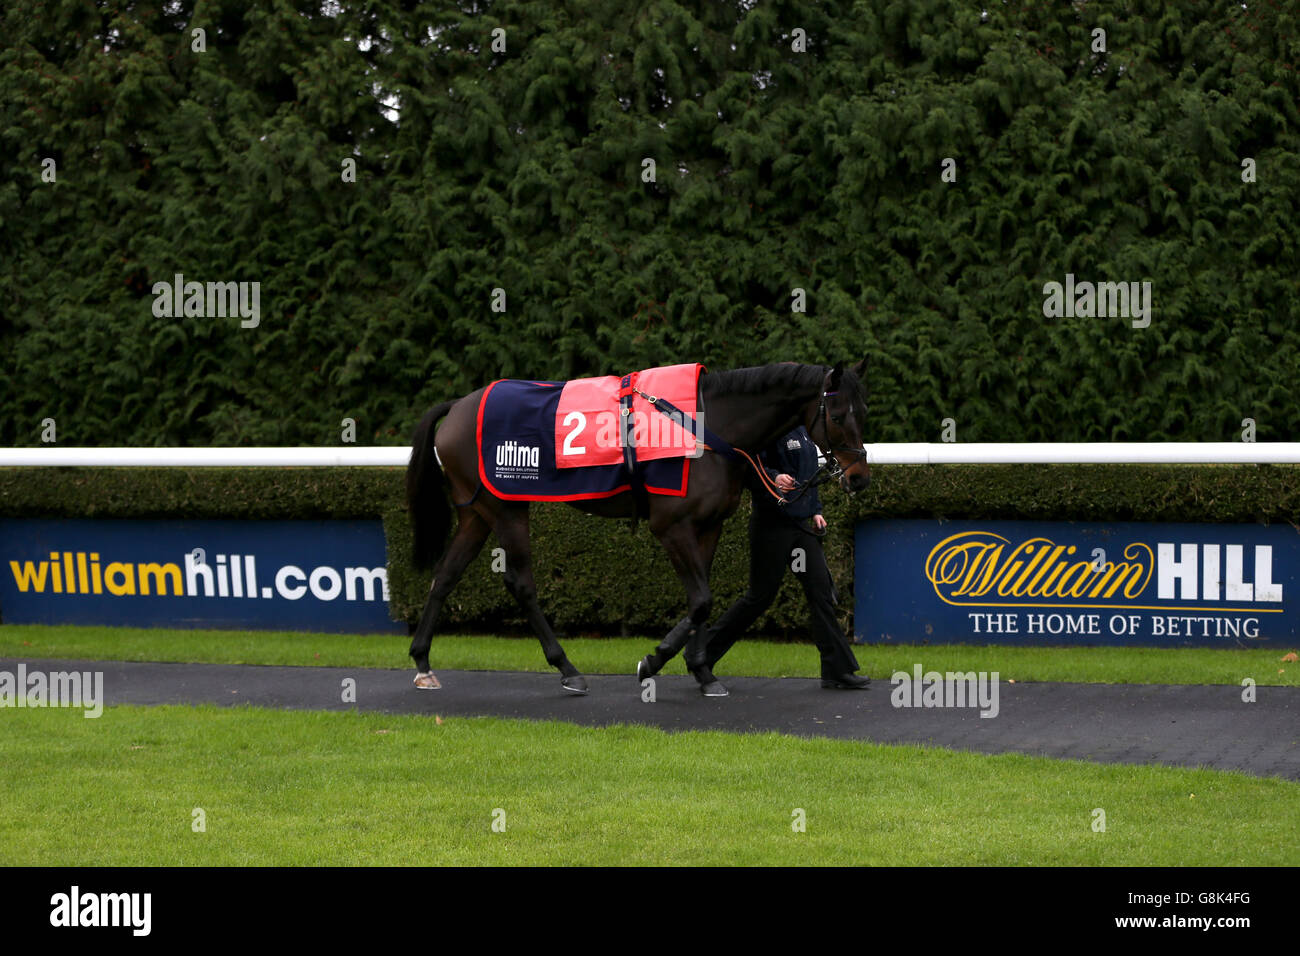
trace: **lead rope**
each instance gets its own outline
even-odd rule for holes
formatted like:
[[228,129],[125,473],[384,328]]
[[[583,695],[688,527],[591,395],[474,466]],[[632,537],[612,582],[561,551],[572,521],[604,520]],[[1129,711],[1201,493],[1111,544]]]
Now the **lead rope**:
[[735,448],[751,465],[760,479],[763,487],[780,504],[786,504],[787,500],[780,491],[760,463],[742,449]]
[[[733,450],[743,456],[750,464],[759,478],[762,486],[780,505],[786,505],[789,500],[781,492],[760,462],[742,448],[732,446]],[[823,474],[838,466],[831,451],[826,453],[827,463],[819,468],[816,474],[809,480],[798,484],[792,491],[799,492],[796,497],[801,496],[808,488],[820,483],[830,477],[834,477],[834,472],[823,477]],[[823,392],[819,402],[819,408],[813,419],[814,427],[819,418],[823,419],[823,429],[828,442],[830,441],[829,429],[824,420],[828,414],[825,402],[826,397],[837,394],[836,392]],[[639,395],[653,407],[657,406],[659,399],[642,391],[636,384],[630,384],[631,390]],[[695,435],[695,440],[704,448],[717,453],[707,442]]]
[[[788,502],[760,462],[743,449],[732,445],[734,451],[743,456],[750,464],[759,478],[762,486],[779,504],[784,505]],[[634,384],[630,386],[633,391],[644,399],[653,407],[657,405],[658,398],[644,392]],[[794,489],[803,492],[817,477],[811,480],[800,484]],[[710,445],[696,436],[696,440],[703,448],[716,452]],[[829,393],[823,392],[818,415],[825,409],[825,399]],[[818,476],[825,469],[819,469]],[[818,416],[813,416],[815,421]]]

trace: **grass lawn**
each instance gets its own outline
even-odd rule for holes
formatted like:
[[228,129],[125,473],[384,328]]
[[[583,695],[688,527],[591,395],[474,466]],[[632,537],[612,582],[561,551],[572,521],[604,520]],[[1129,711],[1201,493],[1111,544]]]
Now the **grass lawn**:
[[[863,672],[878,678],[921,664],[926,670],[997,671],[1003,680],[1178,684],[1238,684],[1248,676],[1261,685],[1300,686],[1300,663],[1282,661],[1285,651],[1092,647],[1088,648],[864,645],[854,648]],[[229,631],[21,625],[0,625],[0,657],[66,658],[366,667],[412,667],[405,636],[316,634],[261,631]],[[435,638],[430,659],[435,669],[550,671],[534,638],[447,635]],[[817,650],[811,645],[751,641],[738,642],[718,668],[719,676],[819,677]],[[562,641],[571,660],[586,673],[632,674],[638,660],[655,646],[659,637],[636,638],[569,638]],[[667,667],[666,673],[685,674],[680,656]]]
[[[10,709],[1,714],[0,865],[298,865],[707,864],[1300,865],[1293,824],[1300,810],[1300,784],[1219,771],[1092,764],[1013,755],[993,756],[829,740],[624,727],[601,729],[497,719],[453,719],[212,707],[113,707],[94,720],[73,709]],[[206,832],[193,832],[195,807],[204,811]],[[1092,829],[1097,807],[1105,811],[1105,833]],[[807,832],[794,832],[795,810],[804,811]],[[494,811],[504,811],[505,832],[493,832]]]

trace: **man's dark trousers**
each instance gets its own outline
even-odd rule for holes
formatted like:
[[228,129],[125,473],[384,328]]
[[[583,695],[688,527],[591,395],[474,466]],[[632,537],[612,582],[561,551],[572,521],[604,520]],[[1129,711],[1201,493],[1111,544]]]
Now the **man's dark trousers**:
[[857,671],[859,665],[835,616],[832,581],[819,538],[782,515],[769,516],[756,507],[750,519],[750,573],[748,591],[726,611],[710,631],[707,647],[707,659],[711,668],[772,603],[784,576],[797,558],[791,551],[802,547],[804,554],[804,570],[794,572],[804,589],[811,612],[811,634],[820,651],[822,679],[835,678]]

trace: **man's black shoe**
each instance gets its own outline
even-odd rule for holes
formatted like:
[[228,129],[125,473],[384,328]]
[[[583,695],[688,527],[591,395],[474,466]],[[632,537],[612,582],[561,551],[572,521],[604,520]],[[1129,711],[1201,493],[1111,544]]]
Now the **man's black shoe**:
[[870,684],[870,678],[866,676],[860,676],[852,674],[844,674],[834,678],[822,678],[821,685],[823,689],[860,690],[868,689]]

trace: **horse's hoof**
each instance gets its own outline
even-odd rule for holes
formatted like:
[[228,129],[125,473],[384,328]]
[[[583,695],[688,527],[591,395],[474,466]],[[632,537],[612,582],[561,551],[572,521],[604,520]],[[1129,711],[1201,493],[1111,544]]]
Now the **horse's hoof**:
[[708,683],[701,685],[701,692],[704,697],[725,697],[729,695],[728,690],[719,681],[715,680]]
[[562,678],[562,686],[567,692],[579,695],[586,695],[589,691],[587,683],[584,677],[580,675]]
[[636,673],[638,680],[643,680],[653,676],[658,672],[658,668],[653,666],[652,655],[648,655],[637,663]]
[[431,672],[417,673],[414,682],[415,686],[420,689],[440,689],[441,685],[436,675]]

